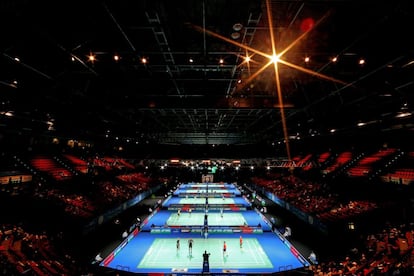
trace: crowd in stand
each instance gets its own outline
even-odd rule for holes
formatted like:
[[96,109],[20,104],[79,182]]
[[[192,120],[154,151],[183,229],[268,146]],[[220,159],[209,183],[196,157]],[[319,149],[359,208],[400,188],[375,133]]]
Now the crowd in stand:
[[[366,235],[356,242],[359,246],[350,249],[339,259],[320,259],[309,268],[316,275],[410,275],[414,264],[413,249],[414,223],[391,225],[385,225],[381,232]],[[7,275],[18,275],[24,273],[28,275],[82,275],[90,273],[88,267],[80,262],[66,250],[61,233],[34,232],[25,229],[25,226],[0,223],[0,274]],[[251,179],[254,184],[274,194],[281,199],[309,214],[314,215],[322,220],[342,220],[370,212],[378,207],[375,202],[367,200],[352,200],[342,201],[336,193],[327,184],[314,181],[305,181],[290,173],[289,175],[272,175],[268,177],[255,177]],[[118,176],[111,180],[101,180],[93,182],[93,192],[67,191],[52,185],[37,185],[32,197],[52,202],[61,207],[71,216],[91,218],[100,214],[107,209],[120,204],[151,188],[152,180],[144,174],[132,171]],[[106,166],[121,166],[125,167],[125,163],[118,160],[97,159],[96,165],[101,163]]]
[[388,224],[379,232],[367,235],[359,242],[360,246],[351,249],[345,253],[342,259],[331,259],[319,260],[318,264],[311,266],[311,270],[315,276],[326,276],[355,275],[360,276],[383,275],[413,275],[414,271],[414,253],[413,249],[414,235],[414,223],[410,223],[392,226]]
[[14,225],[0,224],[0,273],[3,275],[64,275],[81,275],[87,272],[87,267],[84,267],[66,252],[65,248],[62,246],[61,235],[50,236],[44,231],[40,233],[36,233],[25,231],[22,227]]
[[281,176],[267,178],[253,177],[252,182],[259,186],[263,187],[268,191],[274,194],[279,198],[287,202],[308,214],[314,215],[322,221],[330,221],[341,220],[359,215],[376,209],[378,205],[374,202],[366,200],[349,200],[345,202],[342,201],[339,196],[326,185],[312,181],[305,181],[293,175]]
[[[376,233],[362,234],[358,237],[354,237],[353,244],[359,245],[350,249],[338,258],[334,253],[332,258],[319,259],[309,268],[315,276],[332,276],[351,275],[362,276],[385,275],[414,275],[414,253],[413,249],[414,237],[414,223],[402,223],[394,225],[384,222],[384,227]],[[345,221],[349,218],[353,218],[370,212],[378,207],[375,202],[364,200],[350,200],[346,203],[341,203],[337,195],[331,192],[327,186],[321,189],[323,185],[309,181],[304,181],[293,175],[286,176],[280,175],[268,175],[268,177],[254,177],[253,182],[259,187],[263,187],[278,197],[306,213],[314,215],[324,221]]]
[[[140,177],[130,178],[135,180],[131,182],[118,183],[115,181],[96,181],[93,188],[96,192],[84,194],[86,192],[78,191],[67,191],[61,188],[50,187],[41,186],[36,189],[34,196],[40,198],[55,201],[59,206],[63,206],[66,212],[75,216],[80,216],[86,218],[90,218],[107,209],[120,204],[147,190],[151,187],[151,180],[143,175],[134,172],[133,175],[140,175]],[[129,178],[123,178],[123,180],[129,180]]]
[[[119,176],[108,175],[95,179],[96,174],[89,178],[74,179],[73,183],[68,183],[57,185],[39,178],[34,178],[33,182],[26,185],[19,185],[17,196],[28,195],[35,202],[43,202],[52,209],[46,211],[42,216],[49,216],[51,224],[55,223],[55,214],[63,214],[55,210],[61,210],[70,218],[68,222],[81,218],[83,222],[98,216],[114,207],[119,205],[156,185],[157,181],[147,176],[143,173],[131,170],[131,164],[117,158],[112,159],[103,158],[95,159],[94,166],[98,166],[101,163],[105,165],[105,170],[112,166],[115,170],[119,168],[128,168],[129,170],[122,169],[123,174]],[[71,231],[63,228],[61,232],[52,231],[26,230],[24,224],[18,226],[4,221],[0,221],[0,275],[18,275],[22,274],[29,275],[85,275],[90,273],[88,268],[90,264],[76,255],[75,250],[65,250],[67,241],[62,239],[64,231]],[[10,191],[15,191],[14,186],[0,190],[4,196],[11,195]],[[58,218],[60,222],[66,218]],[[51,225],[45,225],[46,229]],[[32,225],[27,225],[29,229]],[[80,229],[83,225],[78,225]]]

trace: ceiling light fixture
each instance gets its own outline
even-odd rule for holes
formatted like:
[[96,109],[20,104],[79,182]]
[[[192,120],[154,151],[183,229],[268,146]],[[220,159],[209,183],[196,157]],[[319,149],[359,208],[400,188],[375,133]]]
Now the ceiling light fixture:
[[231,34],[231,38],[235,40],[240,38],[240,33],[238,32],[234,32]]
[[235,23],[233,26],[233,30],[237,31],[236,32],[240,31],[243,27],[244,26],[240,23]]

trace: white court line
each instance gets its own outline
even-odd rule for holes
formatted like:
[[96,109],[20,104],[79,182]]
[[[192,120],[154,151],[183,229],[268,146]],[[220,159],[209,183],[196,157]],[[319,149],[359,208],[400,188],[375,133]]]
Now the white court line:
[[[151,257],[150,260],[156,258],[154,259],[158,259],[158,257],[160,253],[161,250],[155,250],[156,253],[152,254],[148,254],[148,257]],[[154,247],[158,247],[159,248],[160,246],[159,245],[161,242],[162,244],[164,240],[162,240],[156,239],[156,243],[155,241]],[[155,263],[152,261],[148,261],[148,263]],[[151,249],[152,247],[153,245],[151,245]],[[156,249],[158,248],[154,248]]]
[[260,263],[263,265],[267,265],[269,264],[272,268],[273,266],[273,265],[271,261],[267,255],[265,250],[261,247],[260,243],[256,240],[259,245],[259,249],[258,250],[261,254],[260,253],[260,258],[262,262]]
[[[146,262],[144,266],[160,267],[164,267],[166,265],[173,267],[171,266],[176,266],[177,262],[174,260],[170,261],[166,260],[168,261],[163,260],[161,265],[160,264],[160,260],[162,260],[162,255],[160,258],[160,254],[162,254],[166,251],[173,251],[166,249],[168,250],[162,250],[162,248],[165,248],[170,243],[165,239],[157,239],[153,250],[157,252],[155,255],[155,253],[151,255],[149,253],[148,257],[150,260]],[[171,246],[173,245],[171,242]]]
[[[254,241],[254,245],[251,244],[253,243],[248,242],[250,252],[253,257],[254,261],[255,261],[254,264],[260,266],[264,266],[268,264],[269,263],[269,264],[273,266],[270,260],[268,261],[270,262],[265,261],[268,260],[267,256],[260,245],[256,239]],[[255,248],[252,250],[253,246]]]
[[[146,259],[151,258],[140,267],[145,268],[152,268],[150,267],[165,268],[173,267],[180,268],[199,268],[202,261],[201,257],[197,255],[193,255],[191,261],[188,257],[188,246],[182,248],[180,253],[181,255],[180,259],[168,260],[161,260],[160,253],[161,251],[166,254],[175,252],[175,245],[173,250],[158,250],[165,247],[169,242],[173,247],[172,243],[164,239],[158,239],[156,243],[150,249],[154,254],[146,257]],[[254,258],[248,257],[248,260],[243,260],[243,267],[254,266],[265,266],[267,267],[272,264],[265,263],[261,257],[259,262],[255,255],[258,251],[262,253],[264,250],[257,250],[256,239],[246,239],[247,250],[246,252],[249,256],[254,255]],[[215,242],[214,244],[209,244],[210,252],[216,252],[210,248],[216,248],[220,253],[216,261],[210,260],[210,268],[217,268],[217,260],[221,265],[223,267],[229,267],[233,265],[237,265],[240,263],[235,264],[230,258],[225,263],[222,254],[222,243],[223,239],[219,238],[214,238]],[[200,248],[206,247],[208,243],[207,243],[202,239],[196,239],[193,249],[193,252],[198,252]],[[238,249],[238,240],[234,239],[231,243],[228,239],[227,242],[233,244],[232,249],[235,245]],[[228,249],[229,258],[231,255],[229,247]],[[237,253],[232,255],[237,257]],[[157,255],[156,253],[152,251],[157,251]]]
[[259,255],[262,262],[260,263],[264,264],[266,263],[265,258],[265,256],[267,256],[264,251],[262,247],[260,245],[258,249],[258,250],[260,253]]
[[256,244],[257,240],[253,240],[255,241],[254,246],[253,252],[252,249],[252,245],[249,241],[249,247],[251,254],[252,256],[253,254],[253,259],[255,260],[255,264],[259,264],[260,266],[260,262],[258,262],[257,258],[257,254],[254,253],[257,253],[256,247],[257,248]]

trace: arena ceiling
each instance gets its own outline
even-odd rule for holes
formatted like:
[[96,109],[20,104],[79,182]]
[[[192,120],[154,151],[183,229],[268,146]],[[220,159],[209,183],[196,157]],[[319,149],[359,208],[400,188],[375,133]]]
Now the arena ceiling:
[[[279,143],[287,140],[352,132],[375,131],[385,132],[400,129],[412,130],[414,46],[411,38],[414,14],[410,1],[333,1],[187,0],[135,0],[49,1],[7,0],[0,4],[1,32],[0,51],[1,131],[22,131],[80,139],[94,139],[101,137],[135,143],[150,141],[161,144],[235,144]],[[275,63],[270,62],[274,53],[281,59]]]

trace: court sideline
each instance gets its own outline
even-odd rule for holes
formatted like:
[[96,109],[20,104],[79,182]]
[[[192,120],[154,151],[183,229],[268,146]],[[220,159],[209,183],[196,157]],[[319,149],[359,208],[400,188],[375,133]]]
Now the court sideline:
[[[293,219],[280,212],[273,202],[266,202],[268,212],[264,214],[269,220],[273,217],[274,221],[276,222],[275,225],[279,230],[284,231],[282,229],[285,225],[289,225],[293,228],[297,235],[292,235],[291,239],[289,239],[290,243],[304,256],[307,257],[313,249],[307,244],[307,240],[302,240],[303,236],[302,234],[304,226],[300,225],[290,220]],[[140,216],[141,221],[143,221],[149,213],[149,209],[155,206],[160,200],[162,201],[165,197],[162,191],[144,200],[137,205],[134,209],[138,209],[141,211],[146,210]],[[105,258],[109,254],[118,246],[120,241],[123,239],[119,235],[119,239],[115,239],[104,247],[99,250],[101,256]],[[134,217],[134,210],[127,212],[131,214],[124,214],[120,220],[127,222],[136,219],[136,214]],[[308,235],[307,234],[307,238],[314,239]]]

